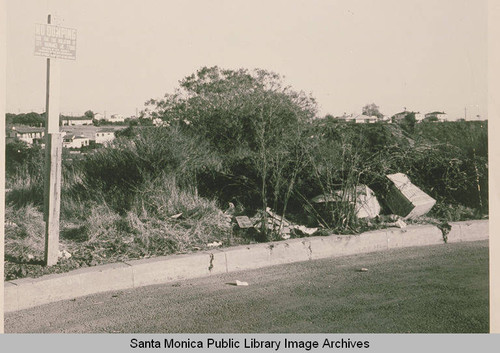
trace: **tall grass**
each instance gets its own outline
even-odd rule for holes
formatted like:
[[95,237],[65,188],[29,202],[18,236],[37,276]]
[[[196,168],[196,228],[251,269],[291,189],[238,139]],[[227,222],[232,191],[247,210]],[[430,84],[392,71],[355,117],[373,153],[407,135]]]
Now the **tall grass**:
[[5,218],[6,222],[5,229],[5,252],[7,260],[15,262],[28,262],[36,258],[40,261],[43,257],[44,249],[44,242],[45,224],[43,220],[43,215],[34,205],[28,204],[21,207],[17,207],[10,205],[6,206]]
[[[458,137],[464,126],[434,124],[424,129],[417,125],[412,136],[396,125],[373,125],[313,124],[298,126],[288,138],[283,138],[284,130],[276,134],[264,129],[260,147],[253,150],[243,143],[228,151],[215,151],[210,143],[196,136],[187,128],[135,128],[112,144],[71,162],[63,161],[61,209],[61,244],[73,254],[73,265],[89,265],[122,259],[136,258],[202,249],[215,240],[230,244],[248,241],[233,236],[231,218],[220,210],[229,201],[235,203],[240,214],[259,215],[266,221],[267,214],[261,208],[270,206],[275,212],[295,222],[312,226],[321,225],[339,232],[358,233],[366,224],[355,215],[356,186],[364,183],[374,190],[383,205],[387,173],[406,173],[413,182],[439,201],[430,215],[445,220],[479,217],[487,211],[487,151],[481,138],[486,131],[476,125],[468,138],[475,149],[471,150]],[[42,155],[39,149],[32,151],[10,146],[7,203],[6,254],[9,261],[29,261],[41,259],[44,227],[41,207],[43,203]],[[280,238],[281,226],[263,230],[261,240],[274,240]],[[336,195],[337,201],[318,206],[310,201],[316,195]],[[425,136],[422,131],[442,137],[441,141]],[[449,130],[442,136],[439,128]],[[269,128],[261,122],[260,128]]]

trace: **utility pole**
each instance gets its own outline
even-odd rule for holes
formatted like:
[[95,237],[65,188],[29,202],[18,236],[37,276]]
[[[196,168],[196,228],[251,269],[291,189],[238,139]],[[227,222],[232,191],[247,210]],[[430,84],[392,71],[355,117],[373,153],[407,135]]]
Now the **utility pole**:
[[[59,108],[60,86],[60,71],[58,59],[47,57],[46,92],[46,110],[45,149],[45,171],[44,194],[45,245],[45,253],[44,260],[46,266],[51,266],[57,263],[58,259],[59,245],[60,194],[61,186],[62,146],[62,135],[59,130]],[[51,15],[48,14],[47,25],[51,25]]]

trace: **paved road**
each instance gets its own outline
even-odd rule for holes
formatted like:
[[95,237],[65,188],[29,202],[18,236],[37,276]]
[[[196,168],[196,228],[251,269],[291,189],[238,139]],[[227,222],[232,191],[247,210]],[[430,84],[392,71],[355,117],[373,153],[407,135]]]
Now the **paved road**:
[[[214,332],[236,333],[257,332],[473,332],[488,331],[488,241],[475,242],[393,250],[376,253],[283,265],[198,279],[89,296],[6,314],[5,332],[129,333]],[[227,284],[236,280],[247,281],[249,286],[236,286]],[[360,268],[367,268],[368,272],[360,272]]]

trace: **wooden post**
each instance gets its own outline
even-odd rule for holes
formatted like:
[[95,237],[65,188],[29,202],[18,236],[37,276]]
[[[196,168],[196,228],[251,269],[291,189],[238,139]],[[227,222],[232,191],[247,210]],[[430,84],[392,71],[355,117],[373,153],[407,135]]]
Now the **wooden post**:
[[[45,149],[45,172],[44,195],[44,217],[46,225],[45,230],[45,262],[46,266],[52,266],[58,262],[59,243],[60,194],[61,184],[62,150],[62,135],[59,130],[59,109],[60,87],[60,79],[59,64],[57,59],[47,58],[46,110]],[[48,16],[48,24],[52,23],[50,13]]]
[[4,225],[5,220],[4,216],[5,212],[5,124],[6,102],[6,33],[6,1],[0,0],[0,83],[0,166],[0,261],[1,259],[0,268],[0,334],[4,332],[4,239]]

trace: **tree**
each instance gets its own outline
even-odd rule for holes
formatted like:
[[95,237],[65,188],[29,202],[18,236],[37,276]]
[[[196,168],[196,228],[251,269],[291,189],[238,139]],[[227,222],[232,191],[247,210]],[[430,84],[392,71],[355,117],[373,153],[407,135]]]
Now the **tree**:
[[402,129],[409,133],[413,133],[415,128],[416,122],[415,112],[408,112],[403,119],[402,119],[400,124],[401,124]]
[[[281,76],[275,73],[263,70],[226,70],[215,67],[205,67],[180,81],[180,87],[172,94],[166,94],[163,99],[146,101],[148,112],[152,119],[160,118],[171,126],[176,125],[198,136],[204,136],[219,153],[224,156],[228,173],[234,182],[245,176],[246,184],[253,184],[258,191],[261,207],[265,210],[271,200],[275,209],[280,203],[283,214],[286,209],[286,203],[297,175],[297,168],[302,167],[297,161],[300,154],[301,133],[306,122],[312,120],[316,113],[316,104],[313,98],[283,85]],[[267,224],[267,217],[264,211],[263,225]],[[264,226],[263,233],[268,233]],[[247,181],[255,174],[253,180]]]
[[89,119],[94,119],[95,114],[94,113],[92,110],[89,110],[85,112],[84,115],[86,117]]
[[262,70],[249,71],[244,69],[236,70],[224,70],[217,67],[205,67],[180,81],[180,88],[173,94],[166,94],[163,99],[146,101],[147,106],[154,107],[149,112],[152,119],[160,118],[170,125],[183,125],[204,135],[218,148],[224,151],[234,150],[234,143],[243,143],[255,149],[258,137],[255,123],[263,116],[274,116],[266,130],[279,130],[279,125],[283,126],[300,120],[304,121],[313,117],[316,109],[314,100],[300,92],[295,92],[289,87],[284,87],[278,74]]
[[362,109],[362,114],[364,115],[371,116],[375,116],[380,119],[381,117],[382,119],[383,115],[379,110],[379,107],[375,104],[373,103],[365,105]]
[[423,121],[426,122],[435,122],[439,121],[438,117],[434,115],[430,115],[430,116],[425,117]]
[[8,123],[26,125],[39,127],[45,125],[45,121],[43,113],[42,115],[35,112],[25,113],[19,114],[6,114],[6,118]]

